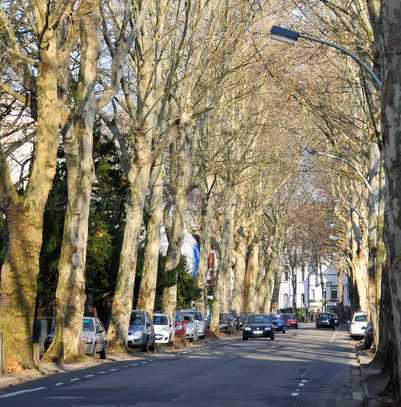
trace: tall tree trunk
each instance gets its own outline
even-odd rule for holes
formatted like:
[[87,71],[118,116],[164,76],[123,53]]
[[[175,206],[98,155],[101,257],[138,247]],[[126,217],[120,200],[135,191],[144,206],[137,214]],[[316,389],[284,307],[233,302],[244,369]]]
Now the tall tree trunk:
[[237,232],[236,240],[237,239],[234,251],[233,253],[235,258],[234,286],[232,304],[232,309],[239,313],[246,311],[244,306],[245,294],[245,281],[247,246],[247,239],[242,225]]
[[147,311],[152,315],[154,311],[158,268],[158,264],[160,247],[160,232],[163,219],[164,208],[163,207],[163,190],[164,172],[160,157],[153,167],[151,176],[152,180],[151,184],[153,184],[150,207],[150,216],[147,224],[146,243],[144,257],[144,262],[139,293],[137,308]]
[[271,302],[271,307],[270,311],[272,312],[276,312],[278,311],[279,301],[279,294],[281,283],[283,273],[283,269],[282,265],[280,265],[276,274],[275,275],[272,297]]
[[[398,380],[401,381],[401,271],[401,176],[401,96],[401,32],[400,27],[401,3],[397,0],[383,0],[382,4],[381,23],[382,27],[381,36],[382,78],[383,82],[382,105],[382,120],[384,163],[386,177],[387,205],[385,216],[384,238],[387,250],[387,262],[392,302],[392,315],[394,319],[394,327],[397,356],[397,372]],[[401,382],[399,382],[398,394],[401,394]]]
[[200,251],[198,271],[196,278],[196,282],[197,288],[199,288],[201,292],[200,298],[196,301],[196,305],[197,309],[201,310],[204,315],[206,315],[207,309],[207,282],[208,262],[210,247],[211,240],[210,235],[211,227],[212,209],[211,198],[209,197],[204,205],[204,208],[202,216],[200,232],[200,242],[199,253]]
[[[5,363],[8,369],[13,369],[17,365],[31,368],[34,364],[32,352],[32,327],[35,310],[37,291],[37,278],[39,270],[39,258],[42,242],[43,220],[44,209],[56,170],[56,162],[59,134],[60,113],[57,89],[58,62],[57,57],[57,36],[55,30],[48,29],[37,22],[41,35],[39,47],[40,56],[36,80],[37,120],[35,149],[30,180],[24,197],[17,196],[10,179],[3,152],[0,147],[0,201],[7,200],[6,216],[8,227],[9,242],[5,259],[1,271],[0,302],[0,331],[4,336]],[[43,4],[38,6],[45,16],[47,6]]]
[[128,175],[128,181],[130,188],[129,198],[127,206],[125,225],[116,286],[113,301],[111,319],[108,331],[108,342],[110,347],[126,347],[130,315],[130,311],[132,310],[139,238],[143,220],[143,213],[146,193],[149,183],[150,173],[152,164],[151,143],[152,137],[151,132],[144,129],[131,129],[135,134],[135,146],[136,160],[131,164],[131,168]]
[[257,304],[256,287],[257,279],[259,268],[259,245],[255,235],[252,233],[253,238],[251,243],[248,247],[247,260],[245,278],[245,311],[253,313],[256,312]]
[[54,339],[46,354],[46,358],[69,362],[73,361],[82,356],[81,340],[82,322],[85,300],[85,269],[91,194],[94,174],[93,155],[93,130],[96,108],[94,89],[97,72],[98,46],[99,4],[98,0],[87,0],[81,2],[79,11],[80,19],[81,59],[80,72],[74,110],[71,117],[72,123],[64,138],[64,148],[66,161],[68,182],[68,204],[64,224],[63,240],[60,259],[58,267],[59,274],[56,295],[56,327]]
[[[174,272],[180,261],[182,244],[184,237],[185,224],[184,219],[188,201],[187,196],[192,173],[192,124],[191,120],[192,116],[190,112],[187,112],[184,117],[184,122],[182,131],[182,145],[178,149],[178,156],[172,158],[173,165],[171,167],[170,172],[171,186],[174,192],[174,209],[171,227],[167,234],[168,238],[168,248],[165,268],[165,272]],[[162,298],[163,310],[166,313],[175,321],[175,316],[177,300],[177,276],[176,274],[175,284],[164,289]]]

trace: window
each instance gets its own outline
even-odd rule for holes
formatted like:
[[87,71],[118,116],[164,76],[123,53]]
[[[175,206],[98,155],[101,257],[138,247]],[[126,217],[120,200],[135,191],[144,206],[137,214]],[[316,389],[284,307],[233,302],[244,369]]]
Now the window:
[[331,291],[331,299],[333,300],[337,300],[338,298],[337,288],[332,288]]
[[301,294],[301,303],[304,304],[305,304],[305,294]]
[[288,271],[284,271],[284,281],[288,281],[289,274]]

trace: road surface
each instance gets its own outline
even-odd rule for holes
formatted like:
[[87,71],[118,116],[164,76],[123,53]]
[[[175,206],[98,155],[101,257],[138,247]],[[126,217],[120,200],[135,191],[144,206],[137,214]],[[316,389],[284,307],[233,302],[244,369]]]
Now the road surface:
[[354,346],[345,331],[316,330],[310,325],[305,325],[297,330],[291,330],[284,334],[278,332],[274,341],[260,339],[243,341],[239,338],[209,343],[200,348],[194,348],[175,354],[146,354],[142,361],[108,363],[94,368],[54,375],[40,380],[5,389],[0,392],[0,406],[11,407],[162,407],[176,406],[195,407],[257,407],[267,406],[332,407],[341,406],[354,407],[361,406],[361,393],[356,374]]

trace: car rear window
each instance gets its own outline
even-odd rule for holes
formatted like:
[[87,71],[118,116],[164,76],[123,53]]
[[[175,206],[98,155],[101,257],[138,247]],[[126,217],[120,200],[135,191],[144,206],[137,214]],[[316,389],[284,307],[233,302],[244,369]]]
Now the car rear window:
[[355,322],[366,322],[367,320],[367,315],[356,315],[355,318]]
[[287,314],[287,319],[296,319],[296,316],[292,314],[288,315]]
[[163,315],[155,315],[153,318],[153,323],[156,325],[168,325],[168,321],[167,316]]
[[140,312],[132,312],[130,320],[130,325],[144,325],[144,321],[143,314]]
[[93,331],[94,329],[93,320],[91,319],[84,319],[83,322],[83,331]]

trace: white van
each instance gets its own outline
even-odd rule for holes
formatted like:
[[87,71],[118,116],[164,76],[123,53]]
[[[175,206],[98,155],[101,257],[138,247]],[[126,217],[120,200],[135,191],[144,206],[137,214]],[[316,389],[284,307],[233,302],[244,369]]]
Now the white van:
[[364,312],[356,312],[353,316],[350,325],[349,333],[350,333],[351,338],[362,338],[364,335],[367,327],[368,321],[367,314]]

